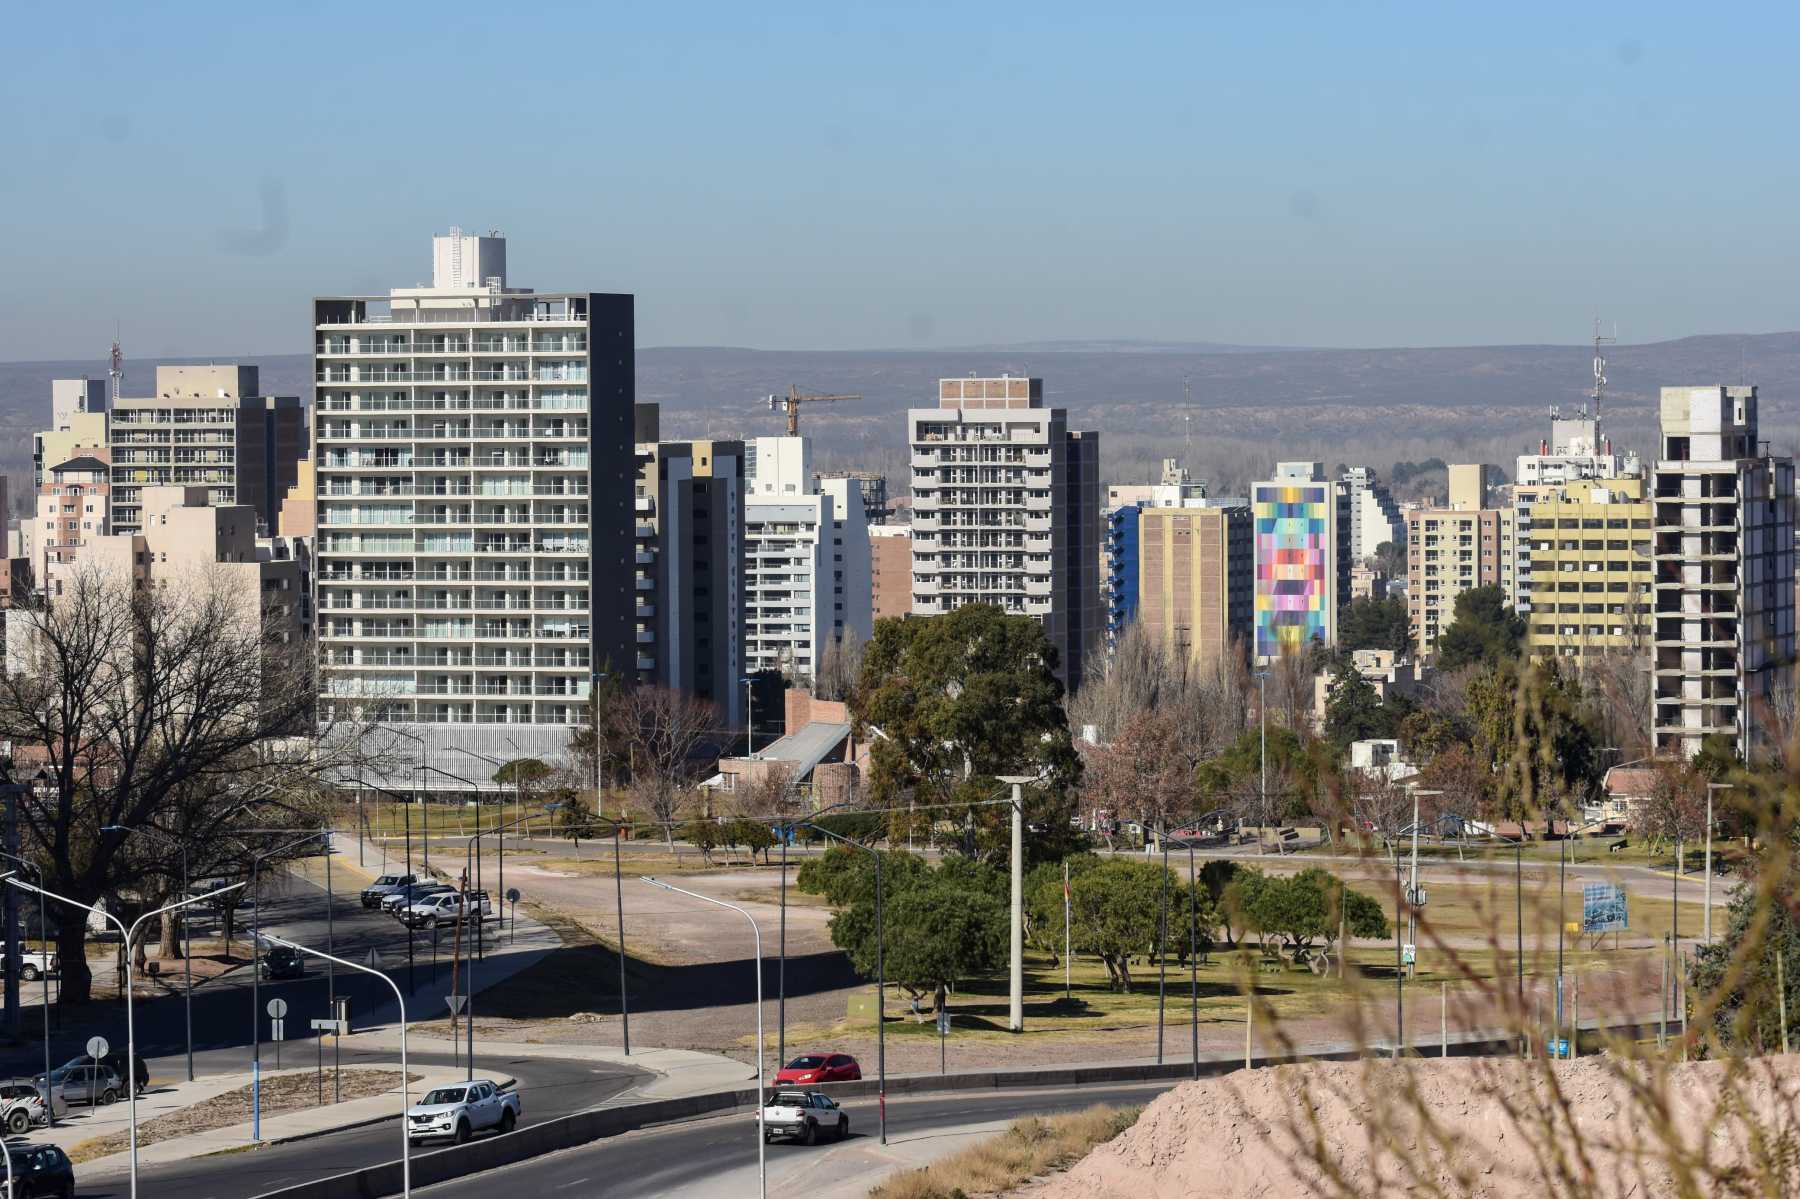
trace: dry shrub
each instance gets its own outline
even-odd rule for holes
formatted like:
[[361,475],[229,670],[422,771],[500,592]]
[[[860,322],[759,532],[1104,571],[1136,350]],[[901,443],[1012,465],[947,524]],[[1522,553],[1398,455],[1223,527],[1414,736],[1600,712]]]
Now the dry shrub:
[[944,1199],[1001,1193],[1048,1172],[1063,1168],[1130,1127],[1143,1109],[1097,1105],[1079,1112],[1046,1118],[1029,1117],[1015,1122],[1005,1131],[927,1167],[897,1173],[869,1192],[872,1199]]

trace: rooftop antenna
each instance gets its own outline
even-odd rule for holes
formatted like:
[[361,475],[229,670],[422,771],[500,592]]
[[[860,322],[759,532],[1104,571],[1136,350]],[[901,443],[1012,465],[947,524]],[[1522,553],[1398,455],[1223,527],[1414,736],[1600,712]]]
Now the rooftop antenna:
[[1601,407],[1606,381],[1605,372],[1606,360],[1603,354],[1603,346],[1616,343],[1616,326],[1614,336],[1602,336],[1600,322],[1596,315],[1594,323],[1594,346],[1593,369],[1594,385],[1591,393],[1592,405],[1592,414],[1595,424],[1595,434],[1598,439],[1600,429]]
[[119,397],[123,374],[122,365],[122,352],[118,336],[118,323],[115,321],[115,338],[111,344],[109,363],[109,374],[112,391],[112,401],[116,401]]
[[1192,464],[1191,423],[1192,419],[1191,404],[1191,375],[1184,374],[1183,380],[1184,398],[1184,413],[1185,433],[1184,462]]

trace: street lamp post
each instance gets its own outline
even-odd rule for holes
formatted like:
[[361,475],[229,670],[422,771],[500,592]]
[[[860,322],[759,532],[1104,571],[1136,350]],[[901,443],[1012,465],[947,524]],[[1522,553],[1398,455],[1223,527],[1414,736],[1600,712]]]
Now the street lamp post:
[[402,1094],[400,1128],[402,1145],[403,1199],[410,1197],[410,1136],[405,1113],[410,1106],[409,1081],[407,1054],[407,1023],[404,997],[396,983],[384,973],[366,965],[339,958],[300,943],[271,935],[268,939],[273,943],[321,958],[338,965],[378,977],[393,990],[399,1010],[400,1024],[401,1084]]
[[113,924],[121,933],[124,950],[124,984],[127,1018],[127,1084],[130,1130],[130,1195],[135,1199],[138,1193],[138,1149],[136,1103],[137,1092],[135,1026],[133,998],[134,984],[131,971],[132,947],[136,932],[152,918],[214,898],[245,886],[241,881],[201,896],[190,897],[143,914],[129,928],[117,917],[103,910],[23,881],[11,874],[4,877],[10,885],[32,891],[97,915]]
[[[193,980],[192,976],[191,933],[189,922],[184,916],[182,920],[184,963],[184,999],[186,1034],[186,1073],[189,1083],[195,1080],[194,1065],[192,1007]],[[160,830],[146,826],[133,828],[117,825],[103,826],[102,831],[122,832],[127,836],[136,833],[157,837],[177,846],[181,855],[182,895],[186,895],[190,885],[188,862],[188,850],[186,842]]]
[[1261,827],[1258,837],[1258,854],[1264,853],[1264,841],[1268,824],[1267,756],[1266,735],[1266,683],[1269,677],[1269,671],[1257,671],[1253,676],[1259,684],[1259,701],[1258,705],[1260,757],[1260,783]]
[[746,690],[746,758],[754,759],[753,739],[753,676],[746,676],[741,678]]
[[767,1199],[765,1110],[764,1077],[765,1038],[764,1033],[762,983],[762,955],[759,928],[754,919],[745,909],[729,903],[666,883],[649,876],[639,876],[641,882],[735,912],[746,919],[752,929],[754,940],[754,963],[757,1021],[757,1116],[759,1188],[760,1199]]
[[[479,828],[479,819],[476,832],[465,846],[465,862],[463,904],[463,915],[466,922],[472,920],[479,934],[481,920],[478,908],[471,914],[468,897],[467,882],[470,877],[470,856],[478,858],[480,837],[485,833]],[[466,1010],[467,1044],[466,1061],[469,1081],[473,1081],[474,1024],[473,997],[476,989],[473,983],[473,961],[470,965],[470,980],[467,986]],[[525,822],[530,817],[522,816],[509,823],[487,831],[500,835],[502,847],[504,831]],[[501,874],[501,886],[505,885]]]
[[1705,833],[1703,919],[1703,944],[1712,944],[1712,851],[1714,820],[1714,791],[1733,788],[1733,784],[1708,782],[1707,787],[1707,803]]
[[327,830],[319,830],[297,838],[262,853],[253,855],[249,881],[253,911],[252,975],[253,1005],[252,1111],[253,1140],[260,1141],[260,1056],[262,1009],[260,1001],[260,984],[261,964],[258,960],[262,942],[260,916],[262,908],[258,884],[260,867],[265,859],[282,853],[323,835],[328,836]]

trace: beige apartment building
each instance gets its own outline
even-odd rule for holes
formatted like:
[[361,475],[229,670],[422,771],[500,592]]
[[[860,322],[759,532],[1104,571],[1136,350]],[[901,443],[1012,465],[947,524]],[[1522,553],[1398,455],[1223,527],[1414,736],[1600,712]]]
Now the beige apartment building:
[[110,468],[104,459],[104,448],[93,454],[80,456],[48,467],[49,479],[38,488],[36,518],[21,522],[24,557],[30,560],[30,569],[38,587],[54,595],[59,577],[72,567],[82,544],[109,533]]
[[1579,658],[1613,652],[1647,652],[1653,633],[1652,512],[1642,477],[1573,480],[1560,485],[1542,485],[1528,508],[1530,581],[1527,643],[1531,653]]
[[224,506],[241,504],[252,508],[265,529],[274,530],[282,498],[297,481],[297,464],[306,453],[305,415],[298,398],[261,396],[258,367],[235,365],[158,366],[153,397],[114,399],[108,439],[112,450],[112,521],[115,532],[135,532],[142,524],[141,491],[152,486],[205,487],[209,503]]
[[1159,641],[1197,664],[1213,664],[1234,653],[1243,656],[1252,630],[1255,584],[1253,522],[1249,506],[1141,508],[1138,513],[1138,577],[1137,618]]
[[[1455,599],[1470,588],[1502,584],[1502,512],[1494,509],[1449,508],[1410,509],[1405,513],[1408,545],[1408,609],[1412,640],[1419,655],[1431,654],[1438,637],[1453,622]],[[1453,478],[1452,496],[1469,502],[1486,489],[1475,483],[1459,491]]]

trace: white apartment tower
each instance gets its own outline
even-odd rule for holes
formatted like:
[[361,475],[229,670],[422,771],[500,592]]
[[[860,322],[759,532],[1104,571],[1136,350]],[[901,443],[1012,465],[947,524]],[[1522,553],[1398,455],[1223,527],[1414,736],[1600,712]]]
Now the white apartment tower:
[[570,724],[584,720],[593,675],[633,670],[633,298],[629,295],[576,292],[540,293],[507,285],[504,238],[452,233],[433,239],[433,283],[376,296],[327,296],[314,301],[317,615],[327,711],[351,706],[417,739],[425,787],[460,790],[448,773],[492,775],[461,749],[496,757],[560,757]]
[[1397,504],[1371,467],[1353,467],[1344,473],[1341,480],[1347,490],[1350,527],[1350,555],[1353,563],[1359,563],[1371,558],[1383,542],[1405,547],[1407,535],[1405,524]]
[[749,485],[745,505],[746,591],[745,664],[748,671],[776,670],[804,685],[816,678],[825,650],[835,638],[866,640],[872,631],[872,589],[869,539],[859,480],[845,476],[818,480],[811,470],[810,445],[805,437],[762,437],[748,444]]
[[1654,630],[1654,744],[1659,751],[1692,757],[1709,734],[1727,736],[1747,761],[1762,757],[1770,744],[1777,691],[1790,686],[1795,654],[1794,460],[1770,455],[1758,443],[1757,391],[1754,386],[1663,387],[1660,398],[1661,444],[1653,475]]
[[1065,410],[1044,407],[1040,378],[1004,377],[940,379],[937,407],[908,410],[913,476],[913,614],[937,615],[967,604],[984,603],[1038,619],[1059,656],[1058,675],[1070,687],[1079,681],[1086,654],[1103,632],[1099,584],[1100,538],[1097,433],[1068,430]]

